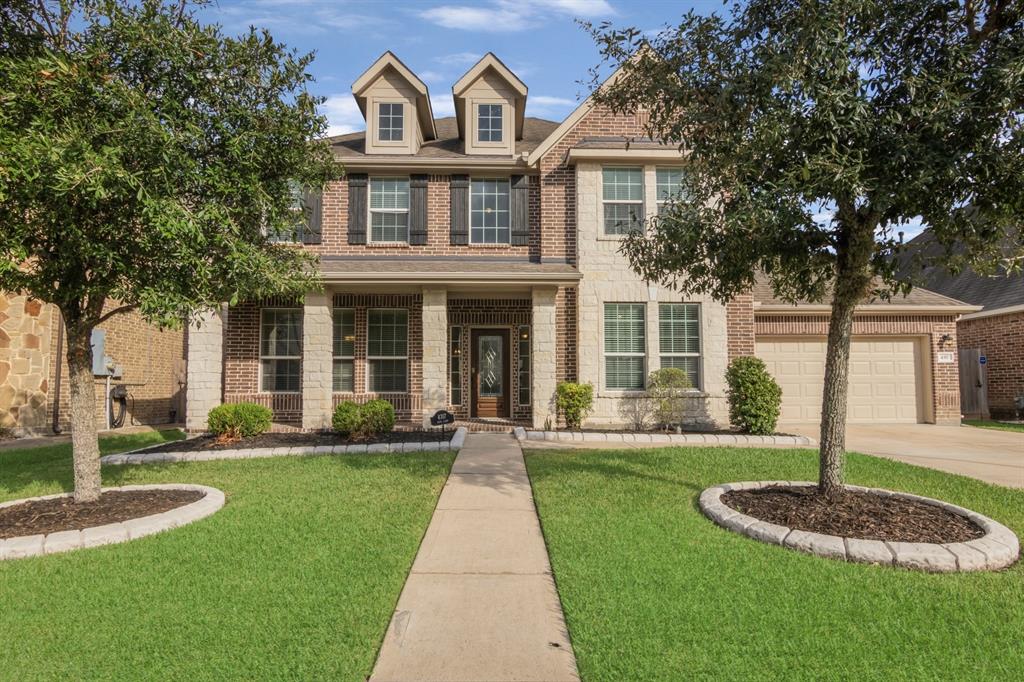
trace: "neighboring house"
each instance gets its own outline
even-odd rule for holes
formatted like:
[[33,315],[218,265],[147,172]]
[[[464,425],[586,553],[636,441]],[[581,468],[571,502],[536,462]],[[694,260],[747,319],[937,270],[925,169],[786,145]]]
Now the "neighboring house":
[[[921,282],[930,289],[980,307],[978,311],[964,315],[957,323],[958,342],[963,368],[961,375],[961,391],[965,415],[973,417],[1013,418],[1017,413],[1016,398],[1024,396],[1024,272],[1008,275],[1004,268],[991,275],[982,275],[967,267],[956,275],[945,268],[930,266],[921,273]],[[925,258],[940,253],[941,248],[934,240],[930,231],[925,231],[909,243],[911,253],[918,253]],[[1020,233],[1015,231],[1005,237],[1006,253],[1017,252],[1020,247]]]
[[[344,400],[389,399],[403,423],[421,425],[438,409],[449,409],[460,421],[556,424],[553,395],[559,380],[590,382],[595,388],[595,405],[587,426],[618,425],[627,422],[651,372],[665,365],[684,369],[694,386],[688,420],[707,427],[728,422],[723,373],[731,357],[755,354],[755,305],[750,294],[725,305],[650,285],[632,272],[618,249],[622,235],[641,226],[677,188],[685,167],[679,149],[643,139],[644,114],[614,114],[586,100],[561,123],[526,117],[527,85],[490,53],[452,86],[456,117],[434,118],[426,85],[389,51],[356,80],[352,91],[366,120],[366,131],[332,138],[333,150],[347,177],[304,199],[310,213],[301,246],[319,254],[325,291],[309,293],[303,301],[276,299],[222,307],[190,330],[187,426],[203,430],[208,410],[222,402],[252,401],[271,407],[278,428],[328,429],[333,406]],[[945,387],[947,367],[936,371],[932,358],[943,334],[952,332],[958,303],[946,300],[907,324],[903,315],[883,314],[882,334],[912,339],[921,362],[913,370],[921,385],[914,420],[929,421],[959,418],[956,394]],[[809,310],[794,333],[815,340],[820,336],[822,313]],[[882,419],[908,419],[901,406]],[[808,352],[803,369],[821,359]]]
[[[0,427],[10,429],[17,435],[46,435],[69,428],[69,396],[68,373],[62,323],[56,307],[21,295],[0,293]],[[184,332],[180,330],[161,331],[143,321],[136,311],[116,315],[99,326],[93,337],[97,425],[102,429],[107,425],[108,391],[118,386],[125,386],[125,398],[115,400],[115,417],[119,414],[122,401],[125,408],[124,425],[141,424],[155,425],[181,422],[183,418],[185,363]]]

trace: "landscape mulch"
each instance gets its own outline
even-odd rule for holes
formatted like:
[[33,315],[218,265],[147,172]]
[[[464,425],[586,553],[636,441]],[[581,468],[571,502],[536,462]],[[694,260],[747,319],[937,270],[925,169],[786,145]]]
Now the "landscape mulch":
[[97,502],[75,503],[72,497],[64,497],[33,501],[0,508],[0,539],[70,530],[77,530],[130,520],[164,512],[192,503],[204,497],[205,493],[194,490],[158,490],[114,491],[103,492]]
[[939,543],[964,542],[982,537],[986,533],[969,519],[937,506],[919,501],[856,491],[846,491],[828,499],[813,486],[780,486],[767,488],[727,492],[721,498],[722,502],[735,510],[763,521],[800,530],[859,539],[904,542]]
[[425,442],[445,443],[451,440],[455,433],[455,429],[447,429],[443,433],[439,430],[395,431],[361,439],[350,438],[333,432],[302,432],[266,433],[241,439],[236,441],[220,442],[213,436],[202,436],[185,440],[169,442],[153,448],[147,448],[144,453],[213,451],[258,448],[325,446],[362,444]]

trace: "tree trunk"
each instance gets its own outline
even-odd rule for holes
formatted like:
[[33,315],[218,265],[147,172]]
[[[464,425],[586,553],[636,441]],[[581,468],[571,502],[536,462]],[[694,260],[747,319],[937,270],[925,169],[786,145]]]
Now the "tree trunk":
[[92,362],[93,356],[91,344],[92,326],[78,322],[65,325],[67,337],[67,356],[69,368],[70,402],[70,419],[72,436],[75,502],[88,502],[100,499],[101,477],[97,429],[95,421],[95,385]]

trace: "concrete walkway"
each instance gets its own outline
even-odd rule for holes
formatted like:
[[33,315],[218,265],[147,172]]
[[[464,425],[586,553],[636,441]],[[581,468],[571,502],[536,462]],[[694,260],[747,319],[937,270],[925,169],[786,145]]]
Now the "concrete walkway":
[[[849,424],[846,430],[846,449],[976,478],[987,482],[1010,487],[1024,488],[1024,434],[969,426],[916,424]],[[782,425],[779,429],[809,436],[817,443],[820,427],[816,424]]]
[[470,433],[454,464],[401,595],[371,677],[371,682],[390,682],[419,680],[481,682],[526,681],[563,682],[579,679],[537,515],[521,449],[509,434]]

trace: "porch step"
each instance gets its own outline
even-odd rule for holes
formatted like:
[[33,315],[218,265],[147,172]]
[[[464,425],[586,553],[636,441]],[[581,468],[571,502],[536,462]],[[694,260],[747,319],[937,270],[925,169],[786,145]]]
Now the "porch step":
[[454,424],[455,428],[464,427],[470,432],[484,432],[511,433],[514,427],[519,426],[527,427],[531,424],[524,420],[494,419],[483,419],[475,418],[458,420]]

